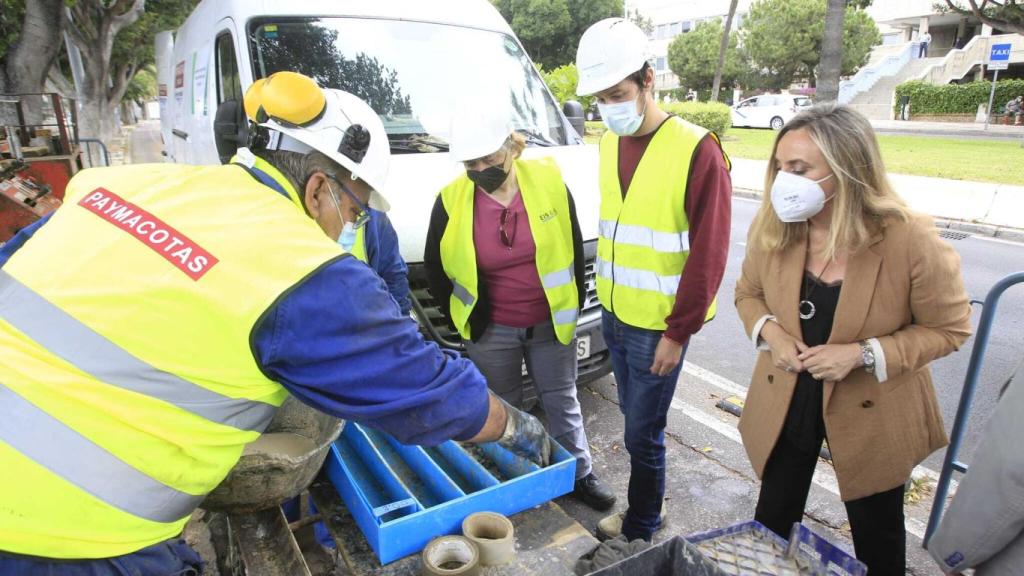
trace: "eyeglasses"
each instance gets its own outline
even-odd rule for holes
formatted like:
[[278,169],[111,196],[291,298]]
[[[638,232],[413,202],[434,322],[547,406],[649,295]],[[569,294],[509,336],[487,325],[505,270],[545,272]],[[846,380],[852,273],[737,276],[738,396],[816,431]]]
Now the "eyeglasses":
[[[358,229],[364,226],[370,219],[370,212],[368,207],[362,203],[359,199],[337,176],[332,174],[330,178],[334,180],[356,205],[361,210],[353,224],[354,228]],[[332,199],[341,216],[340,206],[337,199],[332,195]]]
[[511,251],[516,233],[517,217],[517,213],[506,207],[501,213],[499,231],[501,242]]

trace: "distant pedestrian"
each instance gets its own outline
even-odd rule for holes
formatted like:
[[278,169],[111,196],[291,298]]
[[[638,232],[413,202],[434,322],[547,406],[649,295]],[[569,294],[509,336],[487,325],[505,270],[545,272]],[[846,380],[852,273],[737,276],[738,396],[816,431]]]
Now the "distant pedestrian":
[[1021,125],[1022,121],[1022,115],[1024,115],[1024,96],[1018,96],[1015,98],[1010,100],[1006,105],[1005,110],[1007,124],[1012,114],[1014,118],[1014,125]]
[[932,38],[929,32],[925,32],[924,34],[919,37],[919,58],[926,58],[928,55],[928,48]]
[[873,576],[904,575],[906,542],[903,505],[904,487],[914,466],[948,442],[927,365],[955,350],[969,337],[971,312],[956,251],[938,237],[931,218],[910,211],[888,183],[872,127],[864,117],[847,107],[832,104],[812,107],[792,118],[779,133],[768,166],[766,195],[748,235],[748,250],[735,291],[738,314],[759,352],[739,426],[745,449],[762,484],[754,518],[784,538],[801,521],[822,443],[827,437],[843,502],[848,514],[856,554]]

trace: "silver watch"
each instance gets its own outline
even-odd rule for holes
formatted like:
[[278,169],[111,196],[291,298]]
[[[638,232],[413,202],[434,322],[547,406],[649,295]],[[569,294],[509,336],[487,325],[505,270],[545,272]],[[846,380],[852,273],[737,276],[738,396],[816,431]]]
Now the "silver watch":
[[866,372],[873,375],[875,368],[875,358],[872,346],[865,340],[860,342],[860,348],[863,366]]

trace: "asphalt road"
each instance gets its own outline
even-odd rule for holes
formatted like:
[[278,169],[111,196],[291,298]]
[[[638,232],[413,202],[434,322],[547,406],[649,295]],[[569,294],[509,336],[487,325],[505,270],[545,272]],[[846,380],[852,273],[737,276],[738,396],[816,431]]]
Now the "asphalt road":
[[[686,358],[688,362],[746,387],[756,358],[733,305],[735,283],[739,275],[745,248],[746,233],[760,202],[736,198],[733,203],[733,215],[730,257],[719,296],[718,317],[704,328],[692,341]],[[1024,285],[1005,293],[998,306],[998,313],[989,342],[960,459],[968,463],[984,426],[996,403],[999,388],[1024,356]],[[961,240],[949,240],[962,258],[962,272],[970,298],[982,300],[995,282],[1010,273],[1024,270],[1024,245],[977,237],[969,237]],[[974,340],[973,336],[961,350],[932,364],[932,372],[947,430],[951,429],[964,381]],[[925,463],[925,467],[940,471],[944,450],[932,455]],[[982,308],[975,305],[973,318],[976,329]]]

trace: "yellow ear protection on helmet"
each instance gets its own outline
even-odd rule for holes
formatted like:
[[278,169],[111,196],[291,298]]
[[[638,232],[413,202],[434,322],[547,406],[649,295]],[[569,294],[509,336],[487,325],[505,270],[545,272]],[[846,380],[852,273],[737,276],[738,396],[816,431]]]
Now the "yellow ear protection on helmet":
[[[322,117],[326,109],[326,99],[321,89],[313,79],[295,72],[283,71],[272,74],[260,82],[253,85],[257,92],[254,96],[254,104],[259,103],[252,118],[260,124],[271,118],[285,127],[303,127],[314,123]],[[246,106],[248,114],[250,106]]]
[[[305,128],[319,121],[327,111],[327,101],[323,91],[313,79],[295,72],[281,71],[256,81],[247,91],[244,98],[244,106],[247,116],[258,125],[271,119],[282,126],[289,128]],[[357,163],[362,162],[368,150],[371,138],[370,132],[363,125],[350,122],[336,151]],[[250,130],[249,149],[265,148],[270,140],[268,129],[257,126]],[[344,110],[339,111],[348,119]]]

